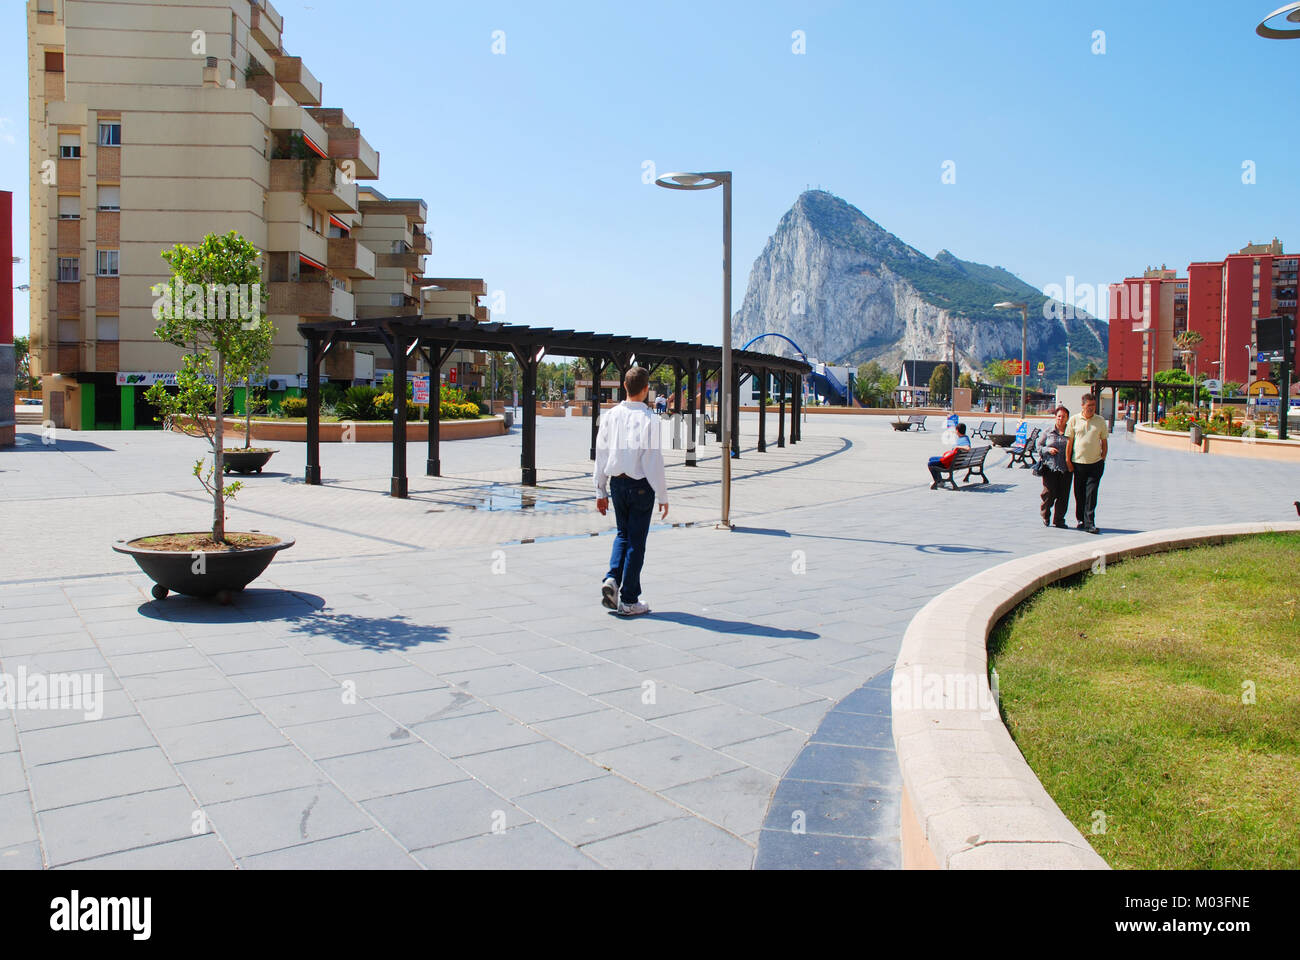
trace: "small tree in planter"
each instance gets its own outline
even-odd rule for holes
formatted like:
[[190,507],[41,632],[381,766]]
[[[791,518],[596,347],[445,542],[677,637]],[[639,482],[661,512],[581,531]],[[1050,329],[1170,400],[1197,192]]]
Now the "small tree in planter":
[[1005,385],[1013,379],[1010,362],[1003,360],[992,360],[986,364],[985,373],[989,380],[999,387],[999,403],[1002,421],[1001,435],[1006,437],[1005,422]]
[[225,600],[261,573],[277,551],[292,545],[294,541],[257,534],[233,534],[228,538],[225,526],[225,502],[241,489],[240,482],[224,484],[224,416],[234,382],[248,382],[269,354],[273,330],[264,315],[259,249],[235,232],[223,236],[209,235],[196,247],[177,245],[161,254],[173,272],[171,282],[156,288],[155,317],[160,321],[155,336],[186,350],[174,393],[158,382],[145,394],[160,410],[166,423],[192,423],[209,442],[213,462],[196,461],[192,473],[214,500],[210,534],[166,534],[118,544],[115,549],[131,555],[156,582],[153,595],[160,600],[171,590],[194,595],[216,595]]

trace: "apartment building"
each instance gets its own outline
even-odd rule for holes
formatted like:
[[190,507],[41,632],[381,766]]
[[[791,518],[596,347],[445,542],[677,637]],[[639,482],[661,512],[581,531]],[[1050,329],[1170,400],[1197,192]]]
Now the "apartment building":
[[1269,244],[1251,244],[1221,260],[1190,263],[1187,278],[1177,278],[1174,270],[1149,270],[1140,278],[1130,278],[1111,286],[1109,374],[1113,379],[1149,379],[1154,371],[1183,367],[1173,339],[1187,329],[1201,334],[1203,340],[1196,348],[1198,369],[1216,378],[1244,384],[1274,376],[1268,364],[1256,364],[1256,326],[1259,318],[1285,314],[1296,317],[1298,256],[1285,256],[1282,242],[1276,238]]
[[[45,391],[47,413],[56,424],[76,429],[152,427],[153,409],[143,398],[144,388],[178,369],[181,351],[155,340],[152,287],[169,277],[159,252],[178,243],[197,244],[206,234],[237,231],[264,251],[263,273],[275,338],[267,388],[273,404],[305,385],[306,350],[295,329],[300,320],[418,314],[428,239],[424,231],[428,208],[422,200],[391,200],[359,183],[379,178],[380,156],[341,108],[323,106],[323,87],[302,61],[285,50],[282,17],[266,0],[170,0],[165,4],[92,0],[27,0],[30,98],[32,363]],[[382,376],[362,359],[340,352],[325,375],[349,383]],[[478,298],[468,293],[458,303],[464,315],[478,313]]]

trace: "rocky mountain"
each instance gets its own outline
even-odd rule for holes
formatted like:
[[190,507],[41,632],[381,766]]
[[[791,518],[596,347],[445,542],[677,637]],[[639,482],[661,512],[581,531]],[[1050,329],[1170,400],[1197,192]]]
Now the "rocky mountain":
[[[908,245],[842,199],[824,191],[808,191],[784,215],[752,269],[742,307],[733,318],[733,339],[738,347],[761,333],[781,333],[795,340],[810,356],[829,363],[854,365],[874,359],[893,372],[902,359],[945,359],[950,338],[955,339],[958,362],[964,371],[980,370],[991,359],[1020,358],[1021,322],[1019,311],[995,311],[993,304],[1004,301],[1029,303],[1028,354],[1031,365],[1046,362],[1048,383],[1064,382],[1067,340],[1074,371],[1091,360],[1104,369],[1107,363],[1107,324],[1077,310],[1069,320],[1064,309],[1044,310],[1048,297],[1004,269],[962,260],[945,250],[932,259]],[[759,344],[762,350],[787,354],[794,352],[783,341],[772,339]]]

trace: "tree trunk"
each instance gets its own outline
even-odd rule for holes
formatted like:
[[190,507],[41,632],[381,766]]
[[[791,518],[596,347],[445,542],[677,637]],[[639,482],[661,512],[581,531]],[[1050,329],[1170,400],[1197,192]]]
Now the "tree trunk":
[[214,509],[212,539],[217,543],[225,543],[224,518],[224,397],[225,371],[224,354],[218,353],[216,377],[216,395],[214,403],[215,422],[213,446],[214,477],[213,484]]
[[245,437],[245,451],[251,448],[251,423],[253,410],[252,403],[252,395],[251,378],[246,378],[245,383],[245,398],[246,414]]

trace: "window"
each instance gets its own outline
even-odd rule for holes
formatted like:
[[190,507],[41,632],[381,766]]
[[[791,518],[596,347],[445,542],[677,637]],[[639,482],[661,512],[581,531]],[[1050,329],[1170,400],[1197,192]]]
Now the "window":
[[120,187],[116,186],[100,186],[98,192],[98,209],[102,211],[120,211]]
[[121,146],[121,123],[100,123],[98,127],[99,131],[99,138],[98,142],[100,146]]
[[79,159],[81,156],[81,143],[80,136],[76,134],[59,134],[60,159]]
[[46,50],[44,54],[45,72],[51,72],[60,73],[64,72],[64,52]]
[[98,250],[97,255],[97,276],[106,277],[119,277],[119,268],[120,250]]
[[103,341],[115,341],[119,339],[119,318],[114,316],[102,316],[97,318],[97,339]]
[[80,258],[59,258],[58,263],[58,267],[59,273],[58,282],[66,282],[71,283],[80,281]]
[[73,220],[80,219],[80,196],[60,196],[58,199],[58,217],[62,220]]
[[401,293],[390,294],[390,306],[399,307],[404,305],[404,295]]
[[58,323],[59,341],[65,343],[77,343],[80,339],[80,321],[73,319],[61,319]]

